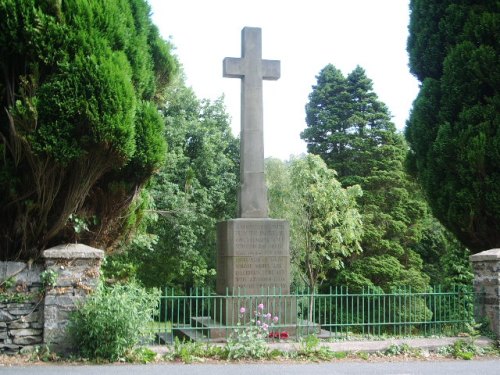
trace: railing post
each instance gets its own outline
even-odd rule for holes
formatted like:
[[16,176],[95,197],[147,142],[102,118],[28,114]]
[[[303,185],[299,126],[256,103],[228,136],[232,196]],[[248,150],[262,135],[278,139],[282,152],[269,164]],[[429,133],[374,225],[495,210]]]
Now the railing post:
[[475,319],[479,321],[485,318],[489,320],[491,330],[500,338],[500,248],[488,250],[471,256],[470,257],[474,273],[474,290],[477,296],[482,294],[482,303],[476,303],[474,308],[475,314]]

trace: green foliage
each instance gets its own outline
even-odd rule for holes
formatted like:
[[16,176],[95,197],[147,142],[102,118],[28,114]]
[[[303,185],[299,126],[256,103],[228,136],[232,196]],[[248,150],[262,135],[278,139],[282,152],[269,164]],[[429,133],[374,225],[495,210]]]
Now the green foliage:
[[413,348],[409,345],[406,343],[404,343],[400,345],[395,344],[391,344],[384,352],[384,355],[389,356],[401,356],[399,355],[417,357],[421,355],[421,351],[417,348]]
[[31,293],[12,291],[10,291],[0,290],[0,303],[23,303],[33,301],[37,294]]
[[330,361],[333,359],[342,359],[348,357],[348,352],[342,352],[344,351],[337,352],[333,351],[327,346],[321,345],[321,341],[316,335],[310,335],[300,340],[300,346],[296,353],[294,353],[294,357],[311,361]]
[[[455,1],[451,0],[441,1],[437,3],[424,0],[412,0],[410,4],[410,10],[411,14],[409,28],[410,32],[407,49],[409,53],[411,71],[421,82],[426,77],[438,77],[442,74],[444,56],[446,56],[449,41],[456,39],[458,35],[453,32],[456,27],[449,27],[454,23],[459,22],[461,17],[455,17],[459,15],[447,15],[446,9]],[[440,32],[443,26],[448,26],[449,31],[445,32]]]
[[14,276],[10,276],[0,281],[0,303],[22,303],[35,301],[36,297],[40,297],[39,293],[29,292],[27,290],[23,285],[17,285],[17,281],[14,274]]
[[104,261],[101,267],[101,271],[104,279],[109,281],[112,283],[114,282],[127,283],[136,279],[137,265],[131,262],[126,255],[122,253],[112,256],[107,256]]
[[102,145],[107,152],[108,145],[113,145],[112,153],[119,159],[128,160],[135,152],[134,131],[135,97],[132,84],[129,79],[128,62],[124,54],[119,54],[108,56],[83,55],[78,53],[72,62],[59,66],[59,71],[42,84],[37,91],[37,108],[39,125],[35,131],[28,135],[34,152],[63,165],[67,165],[87,152],[97,145]]
[[163,287],[168,286],[190,287],[214,284],[215,268],[215,230],[217,222],[233,216],[236,209],[236,190],[239,174],[239,153],[238,140],[232,136],[228,117],[222,99],[214,101],[198,100],[192,91],[179,82],[167,95],[168,100],[163,111],[166,124],[166,135],[168,146],[167,165],[159,170],[148,189],[151,198],[148,209],[149,213],[145,225],[135,237],[125,253],[111,257],[111,262],[133,263],[138,278],[147,286]]
[[152,102],[143,101],[139,105],[136,114],[137,121],[136,128],[136,144],[137,150],[128,167],[132,170],[132,173],[144,173],[148,175],[159,169],[164,164],[166,157],[166,143],[162,135],[164,131],[164,121],[157,108]]
[[105,248],[112,248],[118,239],[134,229],[140,217],[141,205],[136,204],[140,189],[165,160],[164,124],[158,112],[158,104],[164,101],[166,88],[176,73],[178,63],[170,51],[170,45],[161,39],[149,16],[150,8],[144,0],[96,1],[75,0],[69,1],[4,0],[0,4],[0,63],[2,70],[0,85],[0,150],[0,245],[3,259],[36,259],[45,248],[57,243],[78,241]]
[[135,284],[121,285],[116,284],[110,287],[100,286],[94,294],[90,295],[82,306],[71,315],[69,327],[69,331],[77,349],[83,357],[94,359],[116,360],[122,357],[146,336],[148,322],[152,321],[152,316],[156,312],[159,295],[159,291],[147,291]]
[[492,329],[489,317],[484,317],[478,322],[473,321],[471,324],[466,325],[468,329],[470,337],[476,338],[482,336],[490,338],[494,340],[497,339],[497,335]]
[[292,262],[298,271],[306,280],[309,288],[315,288],[319,282],[324,280],[328,271],[341,269],[345,258],[361,251],[359,244],[362,228],[360,215],[356,207],[356,200],[361,194],[360,186],[354,186],[344,189],[336,178],[335,172],[327,167],[320,157],[313,155],[309,155],[303,158],[292,159],[288,165],[276,160],[268,160],[267,165],[270,206],[271,216],[286,218],[291,224],[291,254]]
[[227,359],[228,355],[227,348],[218,346],[205,344],[201,342],[191,341],[180,341],[178,337],[176,337],[173,345],[169,351],[165,354],[163,358],[168,361],[179,360],[187,364],[200,361],[204,358]]
[[42,289],[44,290],[48,290],[54,287],[56,284],[58,277],[58,273],[53,270],[45,270],[40,274],[40,278],[42,283]]
[[356,355],[360,358],[364,360],[368,360],[370,356],[370,354],[366,352],[357,352]]
[[373,91],[372,83],[360,66],[346,76],[332,65],[327,65],[319,74],[306,108],[307,127],[301,137],[307,141],[309,152],[316,153],[334,170],[343,186],[359,184],[364,193],[358,200],[363,223],[362,254],[354,254],[345,260],[346,266],[344,270],[329,274],[329,280],[338,285],[347,285],[355,289],[381,287],[385,290],[410,284],[422,292],[426,289],[429,279],[422,271],[422,259],[414,249],[425,232],[424,220],[430,217],[427,207],[418,190],[405,173],[403,165],[407,147],[401,134],[397,133],[387,108]]
[[204,354],[202,347],[202,343],[192,342],[187,342],[183,341],[182,344],[176,336],[175,340],[173,350],[169,355],[169,358],[174,359],[178,358],[185,363],[189,364],[196,360]]
[[268,355],[269,349],[258,328],[254,326],[246,329],[236,330],[227,342],[228,359],[234,360],[245,359],[259,359],[266,358]]
[[469,261],[470,251],[458,242],[451,233],[447,230],[435,219],[430,219],[424,226],[425,230],[422,235],[421,239],[414,249],[422,258],[424,263],[423,270],[430,278],[430,285],[441,285],[446,287],[459,286],[457,285],[467,286],[472,285],[473,275],[470,262]]
[[39,345],[35,346],[30,356],[30,360],[32,361],[53,362],[54,362],[60,359],[61,358],[57,356],[57,353],[51,351],[49,345]]
[[247,359],[260,359],[269,357],[269,349],[265,340],[268,336],[269,332],[274,324],[271,319],[271,314],[263,314],[264,305],[260,304],[254,315],[249,320],[245,319],[245,310],[242,306],[238,319],[237,326],[230,335],[227,340],[227,358],[232,360]]
[[126,354],[126,360],[127,362],[148,364],[147,363],[155,362],[155,361],[157,357],[157,353],[150,349],[146,347],[139,347],[131,351]]
[[434,214],[460,241],[474,253],[499,246],[500,242],[500,189],[500,152],[499,93],[499,55],[500,44],[498,40],[500,20],[497,2],[452,1],[448,0],[437,4],[430,0],[412,0],[411,5],[410,34],[407,47],[410,55],[410,69],[423,84],[415,102],[405,133],[411,149],[408,155],[408,168],[422,186]]
[[473,359],[475,355],[482,355],[483,351],[480,347],[476,346],[472,341],[460,339],[455,341],[452,345],[442,348],[437,353],[444,355],[448,355],[465,360],[469,360]]
[[3,279],[0,284],[1,289],[5,290],[8,289],[12,288],[15,285],[16,281],[14,276],[9,276],[11,277],[7,277],[4,281]]
[[307,335],[301,342],[301,350],[305,353],[311,352],[316,350],[319,346],[320,342],[320,340],[317,336],[313,335]]

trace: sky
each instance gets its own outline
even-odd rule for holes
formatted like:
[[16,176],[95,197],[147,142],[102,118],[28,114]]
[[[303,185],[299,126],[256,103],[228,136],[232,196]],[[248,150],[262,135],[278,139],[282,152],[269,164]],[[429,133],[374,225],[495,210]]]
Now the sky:
[[183,66],[187,85],[192,87],[198,98],[216,99],[224,95],[226,107],[231,119],[231,125],[234,135],[240,135],[240,79],[222,77],[222,62],[225,57],[241,57],[241,29],[246,26],[262,28],[262,58],[281,61],[281,78],[276,81],[264,81],[263,88],[264,112],[264,143],[265,157],[274,157],[286,160],[291,156],[306,152],[306,144],[299,136],[305,128],[305,107],[320,70],[330,63],[347,75],[358,65],[365,69],[367,76],[372,80],[375,93],[388,106],[397,129],[403,130],[413,101],[418,93],[418,81],[409,73],[406,46],[409,16],[409,0],[157,0],[148,0],[151,6],[153,22],[157,25],[163,38],[171,41],[175,47],[174,52]]

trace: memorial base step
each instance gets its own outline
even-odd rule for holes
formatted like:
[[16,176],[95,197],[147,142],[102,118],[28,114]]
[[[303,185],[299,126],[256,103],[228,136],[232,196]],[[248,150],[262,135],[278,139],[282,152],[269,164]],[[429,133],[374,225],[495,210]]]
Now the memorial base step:
[[[191,324],[174,330],[174,336],[182,340],[215,343],[223,343],[227,341],[227,337],[233,332],[234,327],[226,326],[208,316],[192,317]],[[296,339],[299,337],[305,337],[309,335],[315,335],[321,338],[326,338],[330,337],[330,332],[321,328],[320,324],[303,320],[298,320],[296,324],[273,327],[270,332],[275,334],[274,338],[283,338],[284,331],[288,339]],[[170,342],[164,339],[165,343]]]

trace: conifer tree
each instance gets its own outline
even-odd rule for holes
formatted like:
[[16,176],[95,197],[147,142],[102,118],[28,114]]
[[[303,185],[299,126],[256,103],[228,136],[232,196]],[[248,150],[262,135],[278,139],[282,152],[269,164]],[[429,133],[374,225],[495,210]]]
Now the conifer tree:
[[177,69],[177,63],[170,51],[170,45],[160,38],[158,30],[149,17],[150,9],[145,0],[96,1],[78,0],[65,1],[1,0],[0,8],[0,257],[4,259],[37,259],[45,248],[61,243],[77,241],[108,249],[137,223],[140,191],[152,174],[165,160],[164,124],[157,108],[162,101],[164,91]]
[[339,179],[345,187],[358,183],[364,192],[359,201],[364,229],[361,245],[364,253],[350,257],[349,264],[336,280],[356,287],[369,286],[387,289],[410,283],[418,290],[425,290],[430,279],[422,272],[422,259],[412,248],[419,240],[422,230],[421,219],[426,215],[426,204],[413,194],[415,187],[405,174],[403,164],[406,152],[404,139],[390,120],[389,111],[373,91],[372,83],[361,67],[357,67],[346,77],[332,65],[327,65],[319,74],[306,108],[307,127],[302,135],[308,144],[309,152],[318,154],[326,161],[329,167],[337,171]]
[[405,135],[411,149],[408,155],[408,168],[422,186],[434,214],[472,253],[500,246],[500,95],[500,14],[498,1],[449,0],[437,2],[430,0],[412,0],[410,4],[411,13],[407,48],[410,56],[410,69],[422,84],[405,131]]

